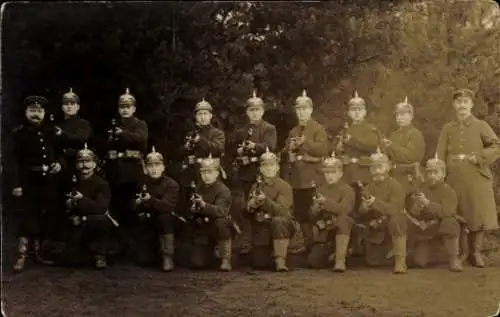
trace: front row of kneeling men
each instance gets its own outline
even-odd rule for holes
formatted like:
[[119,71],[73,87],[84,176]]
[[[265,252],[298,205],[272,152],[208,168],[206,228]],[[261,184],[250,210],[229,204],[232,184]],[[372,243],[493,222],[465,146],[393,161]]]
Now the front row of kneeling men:
[[[445,163],[436,156],[426,163],[427,181],[420,183],[407,198],[401,185],[389,175],[391,164],[387,156],[379,151],[370,157],[371,180],[366,184],[359,183],[360,197],[359,208],[355,208],[356,198],[355,189],[343,182],[343,163],[333,155],[322,160],[322,169],[326,183],[315,190],[310,215],[314,222],[314,245],[309,251],[309,264],[314,267],[323,267],[333,257],[335,262],[333,271],[342,272],[346,270],[346,259],[350,249],[351,232],[354,239],[363,242],[366,262],[373,265],[378,264],[382,246],[389,240],[390,254],[394,259],[394,273],[406,273],[407,240],[413,244],[413,263],[422,267],[428,263],[430,243],[434,238],[441,237],[449,257],[449,268],[453,271],[463,271],[459,254],[459,236],[463,227],[457,212],[457,197],[454,190],[444,182],[446,171]],[[193,189],[191,196],[191,207],[182,214],[175,212],[180,191],[178,183],[166,175],[163,156],[153,149],[145,158],[145,176],[135,200],[131,202],[137,211],[138,227],[146,235],[153,232],[158,235],[163,271],[171,271],[174,267],[174,229],[176,221],[182,221],[187,228],[190,245],[187,253],[191,266],[199,268],[207,266],[213,256],[215,247],[221,261],[220,270],[231,271],[232,240],[236,234],[230,212],[232,200],[231,192],[219,178],[220,160],[210,156],[200,161],[199,171],[201,183]],[[289,242],[295,233],[295,221],[293,215],[293,192],[291,186],[279,177],[279,156],[267,150],[260,158],[260,174],[250,191],[245,210],[252,225],[252,265],[256,268],[266,268],[274,257],[275,270],[281,272],[288,271],[286,263]],[[86,147],[77,153],[77,166],[78,176],[73,178],[67,188],[71,189],[66,202],[70,226],[67,246],[84,244],[94,255],[96,267],[102,268],[107,266],[106,258],[112,238],[113,226],[120,226],[109,212],[110,191],[107,181],[95,174],[96,155]],[[21,254],[15,267],[22,269],[27,254]]]

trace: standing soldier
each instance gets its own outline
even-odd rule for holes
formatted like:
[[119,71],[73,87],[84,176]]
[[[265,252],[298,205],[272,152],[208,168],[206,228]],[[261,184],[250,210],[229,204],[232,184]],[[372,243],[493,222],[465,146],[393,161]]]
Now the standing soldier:
[[119,118],[112,119],[111,126],[108,132],[108,136],[106,160],[106,174],[111,186],[112,196],[111,206],[113,211],[119,219],[124,231],[132,224],[135,219],[133,209],[130,203],[135,197],[137,185],[144,172],[143,165],[142,156],[146,151],[148,136],[148,128],[146,122],[139,119],[134,116],[136,109],[136,99],[129,92],[128,87],[125,93],[119,97],[118,104],[118,110]]
[[425,154],[425,141],[422,133],[412,125],[414,114],[413,106],[409,104],[407,98],[402,102],[397,104],[395,110],[396,121],[398,128],[396,131],[392,132],[389,138],[383,140],[383,150],[389,157],[392,163],[392,167],[391,176],[397,180],[402,185],[407,195],[411,190],[409,180],[414,178],[422,180],[423,176],[421,170],[420,164]]
[[454,272],[459,272],[463,270],[461,262],[459,258],[459,245],[460,225],[457,219],[457,197],[453,188],[444,182],[446,174],[446,167],[445,162],[439,159],[436,154],[435,158],[428,160],[426,165],[427,175],[427,182],[413,192],[409,209],[408,217],[410,220],[410,226],[409,231],[416,244],[413,254],[413,262],[420,267],[425,267],[429,261],[430,245],[431,241],[436,237],[442,237],[443,239],[445,248],[449,256],[449,269]]
[[341,180],[343,173],[343,164],[332,152],[332,156],[323,160],[323,172],[325,176],[326,184],[318,188],[313,198],[313,204],[311,208],[311,212],[315,220],[316,242],[309,256],[309,264],[315,268],[324,267],[330,255],[333,251],[333,247],[332,238],[334,240],[335,250],[335,261],[334,272],[344,272],[346,268],[345,264],[351,231],[354,221],[349,215],[353,209],[355,201],[355,193],[353,188]]
[[289,241],[294,232],[294,226],[292,214],[293,196],[293,191],[290,185],[278,176],[279,168],[279,158],[267,149],[265,153],[260,156],[260,170],[262,177],[257,180],[250,189],[250,196],[247,203],[247,210],[251,218],[254,233],[253,240],[253,265],[257,268],[268,267],[271,251],[269,247],[269,243],[272,239],[272,249],[274,252],[275,263],[277,272],[287,272],[286,260]]
[[454,92],[453,97],[453,103],[456,113],[456,119],[444,125],[438,141],[437,153],[447,164],[448,170],[447,181],[456,191],[459,203],[459,214],[465,218],[469,229],[472,247],[472,263],[478,267],[485,267],[481,252],[484,241],[484,231],[499,229],[493,190],[493,175],[489,166],[500,157],[500,140],[488,124],[472,115],[471,110],[473,106],[474,93],[467,89],[461,89]]
[[63,121],[58,124],[55,128],[56,140],[57,145],[64,155],[64,163],[63,170],[66,175],[71,175],[75,172],[76,162],[76,154],[78,150],[82,148],[85,142],[88,142],[92,134],[92,128],[89,122],[78,115],[80,108],[80,100],[78,94],[77,96],[70,87],[70,91],[62,95],[62,109],[64,117]]
[[214,243],[216,243],[222,262],[220,266],[220,271],[231,271],[232,237],[230,211],[232,201],[231,192],[218,178],[220,174],[221,167],[219,158],[213,158],[210,154],[209,157],[201,160],[200,164],[201,184],[196,187],[190,196],[190,200],[192,204],[187,216],[190,227],[188,231],[191,240],[190,261],[191,266],[195,268],[202,268],[209,265]]
[[48,102],[46,98],[41,96],[29,96],[24,101],[26,123],[14,130],[11,141],[11,152],[14,156],[13,161],[15,165],[9,172],[13,174],[13,188],[12,193],[21,206],[18,221],[18,233],[19,240],[17,260],[13,269],[18,272],[24,269],[28,246],[31,241],[36,260],[43,262],[41,251],[43,241],[54,237],[58,217],[56,205],[57,199],[57,188],[61,167],[60,160],[56,156],[53,127],[44,120]]
[[[492,168],[494,175],[494,182],[495,198],[497,206],[497,211],[500,215],[500,160],[498,160],[493,163]],[[497,136],[500,135],[500,100],[495,106],[493,113],[489,117],[488,115],[487,121],[490,125]]]
[[367,186],[361,186],[362,190],[362,198],[361,205],[358,212],[353,217],[362,229],[361,235],[365,242],[365,259],[369,265],[374,265],[378,264],[373,256],[378,248],[375,247],[384,244],[388,233],[391,238],[395,261],[394,266],[394,273],[406,273],[406,245],[408,224],[404,212],[404,206],[405,196],[403,188],[396,180],[389,176],[390,168],[390,162],[388,156],[378,151],[371,156],[370,171],[372,175],[372,179]]
[[133,203],[136,207],[138,220],[137,227],[138,227],[136,239],[146,243],[138,245],[138,252],[150,248],[154,243],[154,239],[159,237],[160,247],[160,252],[162,256],[162,267],[163,271],[168,272],[174,269],[173,257],[174,253],[174,216],[179,194],[179,187],[178,183],[166,175],[163,155],[157,152],[153,146],[152,152],[147,155],[146,160],[146,175],[141,182],[138,196]]
[[298,120],[298,125],[291,129],[282,151],[288,158],[289,182],[293,188],[294,206],[294,214],[295,218],[300,224],[304,239],[305,247],[309,252],[313,244],[313,227],[312,220],[309,213],[312,202],[312,198],[314,190],[313,183],[320,185],[324,183],[324,177],[321,171],[321,158],[328,155],[327,137],[325,128],[311,117],[313,110],[313,102],[311,98],[307,96],[305,89],[302,95],[296,98],[295,107],[296,113]]
[[79,176],[73,175],[71,182],[67,188],[69,190],[68,197],[65,203],[69,217],[70,226],[67,247],[72,248],[82,246],[86,249],[90,250],[95,259],[95,267],[101,269],[107,267],[106,255],[110,249],[110,234],[113,226],[119,226],[115,219],[111,217],[108,209],[111,197],[110,189],[107,181],[101,178],[94,173],[97,163],[97,158],[92,150],[88,150],[86,143],[83,149],[77,152],[76,159],[77,159],[76,166]]

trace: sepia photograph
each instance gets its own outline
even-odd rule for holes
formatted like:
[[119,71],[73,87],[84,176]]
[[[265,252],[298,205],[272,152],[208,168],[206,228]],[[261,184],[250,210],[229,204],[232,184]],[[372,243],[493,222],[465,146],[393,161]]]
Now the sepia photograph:
[[443,317],[500,317],[500,5],[494,0],[341,0],[333,1],[12,1],[1,4],[0,118],[1,228],[1,313],[7,317]]

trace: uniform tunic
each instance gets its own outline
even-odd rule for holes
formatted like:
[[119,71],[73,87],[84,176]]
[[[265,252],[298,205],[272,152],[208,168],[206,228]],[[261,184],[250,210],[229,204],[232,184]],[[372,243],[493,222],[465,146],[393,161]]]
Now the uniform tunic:
[[[497,212],[499,212],[500,214],[500,159],[493,163],[492,168],[492,169],[494,176],[494,182],[495,198],[497,206]],[[486,118],[487,121],[497,136],[500,136],[500,112],[496,112]]]
[[355,193],[352,187],[340,180],[339,182],[332,184],[325,184],[318,188],[317,193],[325,197],[325,201],[323,204],[324,213],[328,216],[328,220],[332,220],[335,225],[338,234],[342,234],[349,235],[352,227],[353,221],[349,215],[353,209],[355,201]]
[[84,147],[84,143],[89,141],[92,134],[92,125],[86,120],[77,116],[72,116],[63,120],[58,126],[62,131],[61,135],[54,137],[58,148],[63,152],[65,161],[63,167],[67,175],[74,172],[76,167],[76,155],[78,151]]
[[[500,142],[491,127],[484,121],[471,116],[462,122],[455,120],[445,124],[441,132],[438,142],[437,150],[439,157],[447,163],[447,181],[456,191],[459,203],[459,213],[465,217],[471,231],[483,230],[493,230],[498,228],[498,223],[493,190],[493,175],[489,166],[500,157]],[[471,163],[462,156],[474,153],[478,156],[479,161],[477,165]]]
[[403,187],[407,194],[411,189],[408,177],[410,175],[414,178],[422,177],[420,163],[423,159],[425,154],[425,141],[422,133],[412,125],[401,127],[391,133],[389,139],[392,143],[385,151],[391,160],[392,166],[391,176],[397,180]]

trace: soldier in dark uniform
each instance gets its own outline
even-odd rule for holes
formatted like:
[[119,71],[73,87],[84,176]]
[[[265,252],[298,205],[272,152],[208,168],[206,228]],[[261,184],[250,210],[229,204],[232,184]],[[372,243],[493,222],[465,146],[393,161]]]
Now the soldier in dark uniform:
[[187,232],[191,247],[188,252],[190,257],[189,262],[193,268],[203,268],[208,266],[213,253],[214,242],[216,244],[222,261],[219,269],[226,272],[231,270],[232,237],[233,233],[231,227],[230,211],[232,199],[230,190],[218,179],[221,167],[219,158],[212,158],[210,154],[209,157],[205,158],[200,161],[201,184],[198,185],[190,198],[192,205],[189,211],[187,212],[188,224]]
[[89,122],[78,115],[80,108],[80,98],[70,88],[69,92],[62,95],[62,109],[64,117],[63,121],[59,123],[55,126],[56,144],[59,149],[64,153],[63,172],[67,175],[71,175],[75,172],[76,162],[76,152],[83,147],[84,143],[88,141],[92,135],[92,127]]
[[112,248],[111,232],[114,226],[118,226],[117,222],[110,214],[108,209],[111,198],[111,192],[107,181],[101,178],[94,173],[96,167],[97,158],[93,151],[89,150],[85,144],[83,149],[77,152],[76,159],[76,168],[78,172],[78,176],[72,176],[71,183],[66,188],[70,191],[67,196],[65,203],[67,209],[69,226],[67,244],[67,254],[74,254],[75,251],[68,251],[72,249],[80,249],[84,252],[89,250],[95,260],[95,267],[101,269],[107,267],[106,255]]
[[42,241],[55,238],[58,215],[59,210],[55,208],[57,200],[57,187],[60,179],[59,174],[61,170],[61,159],[57,157],[54,142],[53,126],[44,119],[48,102],[45,97],[37,96],[30,96],[24,99],[26,123],[15,129],[10,140],[11,154],[15,156],[13,160],[14,166],[8,171],[12,174],[13,188],[12,193],[20,205],[20,210],[18,216],[18,233],[19,241],[17,262],[14,266],[14,271],[23,271],[27,255],[28,245],[31,241],[36,259],[43,262],[41,255]]
[[294,214],[295,218],[300,224],[304,239],[305,248],[309,251],[313,244],[313,227],[312,220],[309,213],[312,202],[313,190],[314,192],[313,183],[319,186],[324,183],[324,177],[321,171],[321,158],[328,155],[327,136],[325,128],[311,117],[313,110],[313,103],[304,90],[302,96],[296,98],[295,108],[299,124],[290,131],[284,147],[282,153],[287,156],[288,170],[289,175],[285,175],[293,189],[294,195]]
[[[129,89],[126,89],[126,93],[120,96],[118,102],[118,108],[119,118],[112,120],[110,129],[108,131],[108,139],[106,149],[106,170],[107,178],[110,184],[112,193],[111,210],[118,218],[123,230],[125,230],[132,225],[135,220],[135,214],[130,203],[135,197],[137,187],[138,183],[144,172],[143,165],[143,155],[147,150],[148,130],[147,123],[135,117],[134,114],[136,110],[136,99],[129,93]],[[126,237],[127,232],[123,232]]]
[[141,182],[137,197],[133,203],[135,205],[137,213],[137,230],[135,232],[135,240],[143,243],[138,243],[138,252],[142,251],[156,245],[154,240],[159,240],[163,271],[168,272],[174,269],[173,257],[174,253],[174,237],[175,211],[179,194],[179,187],[178,183],[166,175],[163,155],[157,152],[153,146],[152,152],[146,156],[146,174]]
[[[493,186],[495,193],[495,199],[497,207],[497,212],[500,218],[500,160],[496,160],[493,164],[491,168],[494,174],[494,186]],[[489,124],[497,136],[500,136],[500,101],[498,101],[492,114],[485,119]]]
[[453,188],[444,182],[446,174],[446,167],[445,162],[439,159],[436,154],[434,158],[427,161],[426,167],[427,173],[427,182],[416,187],[412,194],[408,212],[410,220],[409,233],[416,242],[413,254],[413,262],[420,267],[425,267],[429,261],[430,251],[430,242],[437,237],[443,238],[445,248],[449,256],[449,267],[451,271],[458,272],[463,270],[461,262],[459,258],[459,246],[460,224],[457,220],[457,213],[458,201],[457,196]]
[[391,237],[394,256],[394,273],[406,273],[406,247],[408,223],[404,211],[405,194],[403,188],[396,180],[389,176],[390,166],[390,162],[387,156],[379,151],[371,156],[371,163],[370,170],[373,176],[371,181],[363,188],[361,205],[358,211],[353,217],[362,229],[361,234],[365,247],[365,259],[369,265],[376,265],[373,255],[377,250],[377,246],[383,244],[388,236]]
[[272,250],[274,254],[276,269],[277,272],[284,272],[288,271],[286,264],[287,252],[290,240],[294,233],[294,226],[292,213],[293,201],[293,191],[290,185],[278,176],[279,168],[279,159],[275,154],[267,150],[260,158],[260,176],[256,183],[254,183],[250,190],[250,195],[247,205],[248,214],[251,218],[253,230],[253,266],[257,268],[266,267],[269,263],[271,251],[269,247],[270,241],[272,244]]
[[317,189],[317,191],[313,197],[313,204],[311,208],[311,213],[315,221],[315,243],[309,255],[308,260],[311,267],[318,268],[323,267],[328,263],[330,255],[335,251],[335,261],[334,272],[344,272],[346,268],[345,264],[351,231],[354,222],[350,215],[353,209],[355,201],[355,193],[353,188],[341,180],[343,173],[343,163],[333,155],[323,160],[323,172],[325,176],[326,183]]

